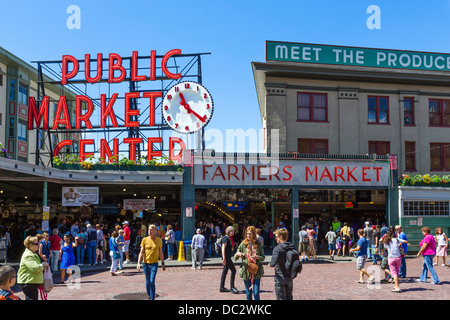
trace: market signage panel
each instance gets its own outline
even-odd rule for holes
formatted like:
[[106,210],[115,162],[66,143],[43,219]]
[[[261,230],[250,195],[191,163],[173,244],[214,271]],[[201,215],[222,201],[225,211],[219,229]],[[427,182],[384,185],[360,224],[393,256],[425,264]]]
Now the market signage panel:
[[99,187],[62,187],[62,206],[87,206],[93,204],[98,204],[99,196]]
[[351,47],[325,45],[315,44],[266,41],[266,61],[276,61],[293,62],[355,66],[384,68],[407,69],[437,71],[450,71],[450,54],[411,51],[391,50],[371,48]]
[[287,187],[299,185],[303,186],[338,187],[387,187],[389,182],[389,162],[369,162],[365,163],[349,161],[297,161],[279,161],[276,165],[256,163],[258,164],[219,164],[197,163],[194,167],[194,184],[197,186],[234,186],[238,187],[243,186],[276,186]]
[[145,210],[155,210],[155,199],[123,199],[124,203],[123,208],[125,210],[136,210],[140,211]]

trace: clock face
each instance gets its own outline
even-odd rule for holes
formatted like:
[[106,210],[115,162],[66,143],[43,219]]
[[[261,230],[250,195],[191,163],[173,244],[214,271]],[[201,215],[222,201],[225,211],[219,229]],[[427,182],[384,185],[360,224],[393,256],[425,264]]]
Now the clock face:
[[207,89],[198,83],[191,81],[187,81],[185,82],[181,82],[175,85],[168,91],[163,100],[162,108],[163,116],[167,124],[174,130],[180,133],[193,133],[203,128],[211,119],[213,112],[213,101],[211,96]]

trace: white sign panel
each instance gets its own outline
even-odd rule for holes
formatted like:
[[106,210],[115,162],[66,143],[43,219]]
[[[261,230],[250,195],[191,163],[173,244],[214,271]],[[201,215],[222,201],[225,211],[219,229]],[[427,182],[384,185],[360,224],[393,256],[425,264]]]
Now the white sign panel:
[[297,185],[308,186],[316,186],[331,187],[335,186],[364,187],[387,187],[389,179],[389,162],[324,161],[308,161],[288,160],[284,161],[280,160],[275,165],[267,164],[220,164],[196,163],[194,170],[194,183],[198,186],[257,186],[266,186],[271,185],[288,187]]
[[83,205],[87,206],[93,204],[98,204],[99,194],[99,187],[62,187],[62,206],[83,206]]
[[154,210],[155,208],[155,199],[124,199],[124,210],[136,210],[140,211],[145,210]]

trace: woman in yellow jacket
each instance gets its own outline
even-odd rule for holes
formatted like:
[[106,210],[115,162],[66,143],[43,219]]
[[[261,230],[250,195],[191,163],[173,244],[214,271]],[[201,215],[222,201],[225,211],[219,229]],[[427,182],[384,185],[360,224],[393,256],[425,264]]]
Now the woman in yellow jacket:
[[39,256],[37,254],[39,247],[39,242],[37,237],[28,236],[24,241],[25,250],[21,258],[20,265],[17,275],[17,282],[21,287],[27,301],[28,300],[38,300],[38,286],[44,283],[43,274],[44,269],[49,267],[49,264],[46,262],[41,263]]

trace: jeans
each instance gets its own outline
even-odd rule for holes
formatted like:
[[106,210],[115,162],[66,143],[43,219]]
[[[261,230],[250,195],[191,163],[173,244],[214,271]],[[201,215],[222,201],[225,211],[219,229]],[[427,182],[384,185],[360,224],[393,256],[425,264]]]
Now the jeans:
[[367,251],[368,251],[368,255],[367,253],[368,256],[368,259],[372,259],[372,248],[371,250],[372,245],[369,245]]
[[[253,287],[252,285],[251,280],[244,280],[244,282],[246,293],[246,299],[248,300],[252,300],[252,295],[254,296],[254,300],[260,300],[259,292],[260,290],[260,279],[254,279],[253,283]],[[250,290],[251,285],[252,287]]]
[[51,250],[51,255],[52,253],[51,260],[51,268],[53,272],[57,272],[58,271],[59,259],[60,255],[60,251],[58,250]]
[[146,290],[148,295],[151,300],[155,300],[155,280],[158,268],[158,263],[146,264],[148,263],[143,263],[143,269],[146,281]]
[[[378,254],[372,254],[372,259],[374,264],[378,261],[376,260],[382,261],[382,257]],[[375,250],[376,249],[376,245],[371,245],[371,251]]]
[[170,257],[174,255],[174,243],[167,243],[168,258],[169,257]]
[[293,300],[293,280],[291,279],[279,279],[275,276],[275,287],[276,299],[279,300]]
[[203,263],[204,254],[205,250],[202,248],[195,248],[197,249],[192,249],[192,268],[195,268],[196,266],[196,262],[198,257],[199,263],[199,268],[201,268]]
[[235,281],[236,269],[234,264],[231,259],[231,257],[225,259],[226,263],[226,264],[223,268],[221,277],[220,288],[224,288],[225,286],[225,280],[229,269],[231,271],[230,282],[230,287],[233,288],[234,286]]
[[123,268],[123,251],[121,250],[119,250],[120,255],[119,264],[118,262],[119,268],[119,270],[122,270]]
[[399,277],[406,277],[407,268],[406,267],[406,258],[404,257],[402,258],[401,259],[401,264],[399,273]]
[[90,265],[94,265],[96,261],[96,253],[97,241],[95,240],[91,241],[90,240],[87,244],[87,250],[88,264]]
[[117,271],[117,267],[120,260],[121,259],[114,259],[114,255],[113,251],[110,251],[110,255],[112,263],[111,265],[110,272],[113,273]]
[[84,245],[78,245],[76,248],[76,253],[77,263],[78,265],[83,264],[84,264],[85,250]]
[[423,255],[424,260],[423,265],[423,269],[419,279],[423,282],[426,282],[427,278],[428,271],[430,271],[433,283],[438,283],[440,282],[436,272],[434,269],[433,265],[433,261],[434,255]]

